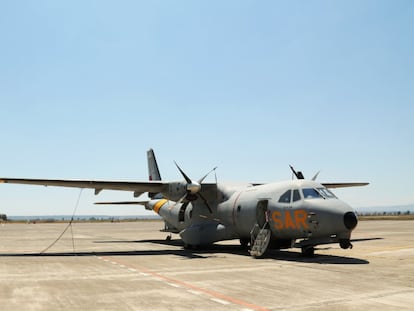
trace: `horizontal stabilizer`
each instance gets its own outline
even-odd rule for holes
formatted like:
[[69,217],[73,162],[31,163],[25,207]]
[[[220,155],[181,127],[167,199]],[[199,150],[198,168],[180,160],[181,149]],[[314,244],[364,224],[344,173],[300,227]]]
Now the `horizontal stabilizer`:
[[152,210],[152,207],[148,206],[147,203],[151,202],[149,201],[119,201],[115,202],[96,202],[93,204],[100,205],[140,205],[145,206],[145,209],[148,210]]
[[150,201],[121,201],[117,202],[96,202],[93,204],[100,205],[145,205]]

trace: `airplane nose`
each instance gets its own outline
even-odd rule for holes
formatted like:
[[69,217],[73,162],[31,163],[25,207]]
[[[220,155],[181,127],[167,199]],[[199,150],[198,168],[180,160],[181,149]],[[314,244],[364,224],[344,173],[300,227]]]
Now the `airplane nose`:
[[357,226],[358,220],[356,214],[353,212],[349,212],[345,213],[343,218],[344,224],[347,229],[352,230]]

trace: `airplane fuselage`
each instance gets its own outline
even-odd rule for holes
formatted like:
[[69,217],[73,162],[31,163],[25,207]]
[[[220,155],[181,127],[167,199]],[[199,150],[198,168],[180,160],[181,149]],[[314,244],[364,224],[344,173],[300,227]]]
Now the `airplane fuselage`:
[[[314,181],[302,180],[292,180],[283,182],[260,185],[245,185],[233,187],[222,184],[217,184],[215,199],[209,201],[213,211],[211,215],[201,200],[179,204],[164,199],[151,201],[147,204],[164,218],[168,225],[174,232],[179,233],[185,245],[200,245],[213,243],[218,241],[238,238],[245,241],[249,241],[255,228],[259,230],[266,226],[271,232],[271,244],[289,247],[294,245],[303,247],[335,242],[340,242],[343,248],[350,247],[349,239],[352,231],[357,226],[357,218],[353,208],[341,201],[322,185]],[[297,239],[301,241],[297,245]]]

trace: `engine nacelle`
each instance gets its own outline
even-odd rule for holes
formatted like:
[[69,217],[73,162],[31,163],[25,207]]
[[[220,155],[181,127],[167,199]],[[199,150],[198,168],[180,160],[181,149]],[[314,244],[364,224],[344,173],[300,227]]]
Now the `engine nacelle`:
[[153,200],[147,203],[147,208],[152,210],[158,214],[168,223],[173,226],[179,231],[185,228],[188,224],[192,217],[192,210],[193,208],[191,202],[182,203],[178,203],[164,199],[158,200]]
[[163,196],[173,201],[177,201],[183,197],[187,192],[187,183],[185,182],[171,182],[173,183],[169,183],[168,191],[166,192],[162,192]]

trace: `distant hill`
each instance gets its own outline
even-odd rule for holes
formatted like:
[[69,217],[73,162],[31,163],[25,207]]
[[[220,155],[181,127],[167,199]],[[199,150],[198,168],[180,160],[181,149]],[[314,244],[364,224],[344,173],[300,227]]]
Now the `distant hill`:
[[366,213],[395,213],[399,212],[403,213],[410,212],[410,214],[414,214],[414,203],[412,204],[405,205],[385,206],[377,206],[365,207],[355,208],[357,212],[361,214]]
[[[114,221],[123,220],[132,220],[157,219],[161,219],[161,217],[157,215],[149,215],[141,216],[143,215],[119,216],[97,215],[75,215],[73,220],[79,220],[83,221],[92,220],[92,221],[99,220],[116,220]],[[70,221],[72,217],[71,215],[42,215],[38,216],[7,216],[8,219],[13,221],[32,221],[37,220],[46,221],[50,220],[59,221]]]
[[[402,214],[406,214],[408,211],[410,214],[414,214],[414,203],[405,205],[384,206],[380,206],[360,207],[355,209],[360,215],[365,214],[384,213],[391,214],[400,212]],[[123,220],[160,219],[162,218],[158,215],[139,215],[119,216],[97,215],[75,215],[74,220],[79,220],[83,221],[92,220],[92,221],[99,220],[116,220],[114,221]],[[59,221],[68,221],[73,217],[70,215],[50,215],[28,216],[10,216],[6,215],[9,220],[22,221],[30,221],[37,220],[46,221],[50,220]]]

